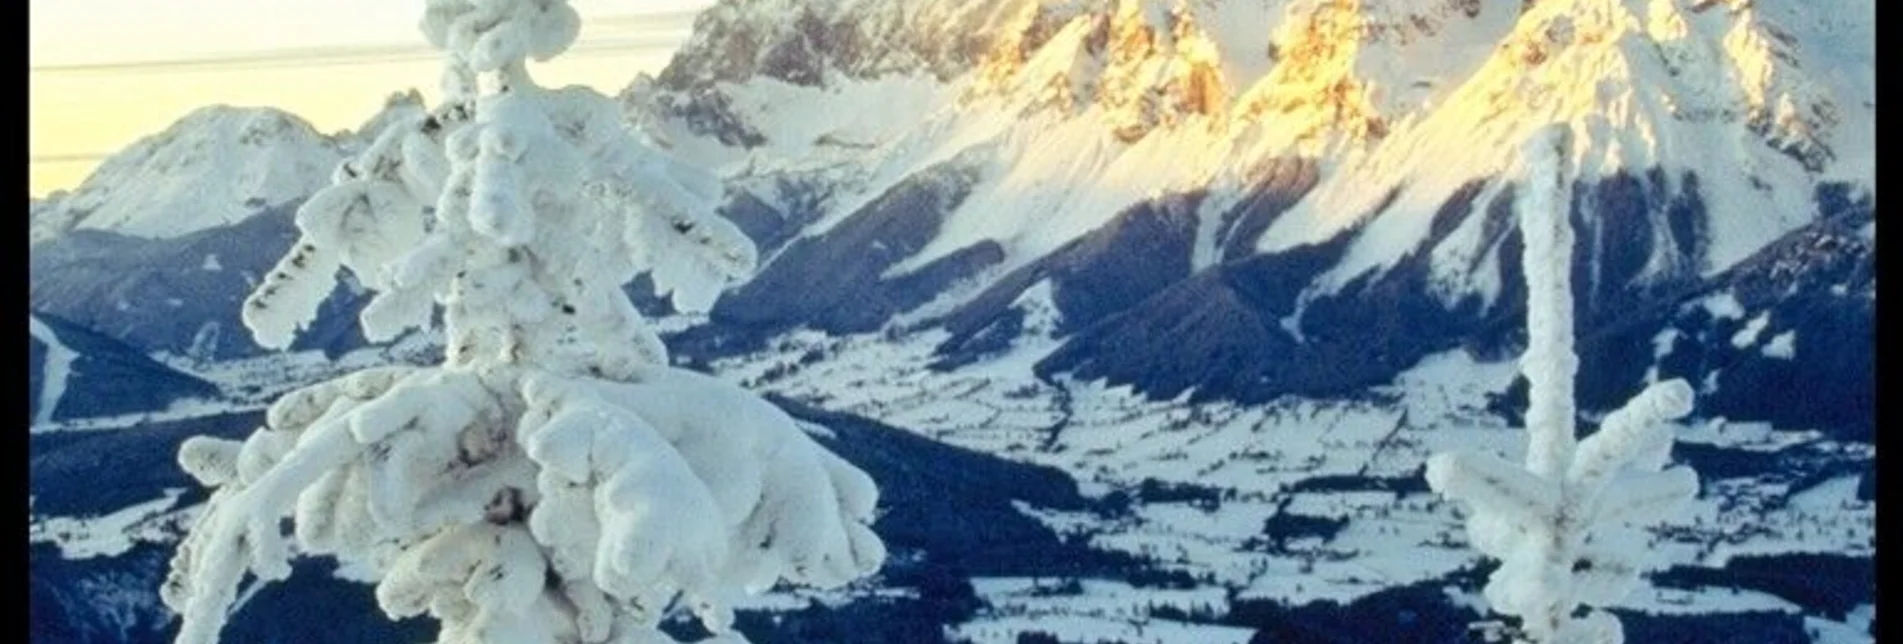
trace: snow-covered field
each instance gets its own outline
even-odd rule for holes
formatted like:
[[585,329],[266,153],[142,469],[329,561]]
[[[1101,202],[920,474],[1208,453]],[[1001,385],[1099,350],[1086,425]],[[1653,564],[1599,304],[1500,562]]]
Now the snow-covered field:
[[[947,637],[972,642],[1011,642],[1022,633],[1050,633],[1068,642],[1247,642],[1250,630],[1217,623],[1236,601],[1269,601],[1292,607],[1324,601],[1344,604],[1390,588],[1442,579],[1482,563],[1465,541],[1460,508],[1427,491],[1419,473],[1428,455],[1448,449],[1485,449],[1517,459],[1525,436],[1488,407],[1518,373],[1514,362],[1478,362],[1459,350],[1431,356],[1386,385],[1353,399],[1285,398],[1258,405],[1145,400],[1122,387],[1033,376],[1031,365],[1052,347],[1034,314],[1032,326],[1010,352],[948,372],[928,368],[941,332],[836,336],[802,330],[774,338],[764,350],[713,363],[716,374],[747,387],[887,423],[943,442],[1068,472],[1090,497],[1127,500],[1119,514],[1020,509],[1056,532],[1098,550],[1127,555],[1186,584],[1160,588],[1101,578],[976,578],[971,581],[983,607],[970,620],[950,628]],[[1651,534],[1656,567],[1722,568],[1737,558],[1810,553],[1869,558],[1874,552],[1874,502],[1859,499],[1858,465],[1874,458],[1873,445],[1831,441],[1818,431],[1700,418],[1677,428],[1680,461],[1694,450],[1747,462],[1703,477],[1697,500]],[[182,401],[164,412],[35,426],[35,433],[110,429],[262,407],[291,388],[358,369],[427,354],[433,343],[420,336],[394,350],[363,350],[330,362],[318,354],[290,354],[198,366],[167,360],[221,386],[224,399]],[[178,489],[165,496],[97,517],[31,517],[30,540],[55,545],[70,560],[112,555],[139,541],[166,542],[196,508],[177,508]],[[1802,614],[1819,642],[1870,642],[1858,615],[1820,616],[1784,597],[1749,588],[1647,583],[1615,608],[1664,615],[1765,612]],[[867,600],[891,590],[858,587],[829,593],[780,590],[744,604],[749,609],[775,611]],[[694,321],[668,317],[661,325],[676,330]]]
[[[1125,601],[1189,608],[1185,602],[1218,616],[1228,609],[1228,591],[1239,599],[1268,599],[1294,606],[1325,600],[1345,603],[1388,588],[1434,579],[1481,562],[1465,542],[1461,510],[1426,490],[1419,473],[1428,454],[1451,449],[1484,449],[1519,459],[1525,435],[1487,409],[1489,395],[1504,392],[1518,372],[1514,362],[1479,363],[1458,350],[1429,357],[1390,384],[1356,400],[1281,399],[1265,405],[1144,401],[1124,388],[1034,377],[1035,346],[947,373],[928,369],[936,332],[900,339],[796,332],[775,340],[770,350],[717,363],[720,374],[752,387],[886,422],[945,442],[1065,470],[1091,493],[1133,495],[1128,515],[1110,521],[1085,513],[1034,513],[1059,533],[1082,535],[1093,548],[1126,553],[1199,581],[1198,589],[1178,594],[1091,580],[1054,597],[1024,580],[977,580],[990,608],[958,633],[977,642],[1009,641],[1021,631],[1051,631],[1079,641],[1227,641],[1236,634],[1151,618]],[[1792,467],[1743,475],[1702,475],[1700,497],[1651,534],[1656,566],[1720,567],[1737,556],[1818,553],[1866,557],[1874,552],[1874,502],[1858,499],[1859,477],[1852,473],[1794,488],[1804,471],[1874,459],[1872,445],[1831,442],[1815,431],[1702,418],[1676,429],[1681,443],[1784,461]],[[1674,588],[1647,584],[1614,608],[1660,614],[1802,612],[1797,604],[1763,592],[1716,587]],[[1870,641],[1858,629],[1833,622],[1824,641]]]
[[29,543],[49,543],[55,545],[65,559],[88,559],[93,557],[118,555],[131,548],[135,542],[168,543],[180,528],[190,524],[197,507],[178,509],[177,504],[184,489],[167,489],[161,498],[133,505],[111,513],[94,517],[40,517],[35,513],[29,524],[28,535]]

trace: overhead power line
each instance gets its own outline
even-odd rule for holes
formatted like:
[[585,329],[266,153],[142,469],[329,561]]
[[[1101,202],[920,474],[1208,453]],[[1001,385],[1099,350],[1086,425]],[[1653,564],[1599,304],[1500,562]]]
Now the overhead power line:
[[69,153],[65,154],[47,154],[31,156],[28,160],[29,164],[50,164],[96,162],[106,158],[110,155],[105,153]]
[[[55,75],[233,71],[274,68],[363,65],[435,60],[443,55],[422,42],[397,44],[357,44],[291,48],[215,54],[166,59],[35,65],[29,67],[29,73]],[[680,11],[611,16],[590,20],[589,25],[614,27],[631,34],[580,40],[563,57],[610,55],[648,50],[659,52],[678,46],[686,37],[694,11]]]

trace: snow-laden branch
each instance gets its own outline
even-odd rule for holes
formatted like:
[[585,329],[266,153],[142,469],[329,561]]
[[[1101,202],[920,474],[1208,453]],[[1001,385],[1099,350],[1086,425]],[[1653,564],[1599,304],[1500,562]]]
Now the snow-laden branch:
[[1529,384],[1526,464],[1518,467],[1490,454],[1463,452],[1435,454],[1426,464],[1425,478],[1433,490],[1469,505],[1467,526],[1474,548],[1502,562],[1482,592],[1493,610],[1520,618],[1521,634],[1534,643],[1622,643],[1622,627],[1613,615],[1596,609],[1574,618],[1577,607],[1603,606],[1620,600],[1635,587],[1647,564],[1638,557],[1647,549],[1640,526],[1659,520],[1698,492],[1697,476],[1689,467],[1668,467],[1672,439],[1667,424],[1692,412],[1692,389],[1680,379],[1654,384],[1603,420],[1597,432],[1580,442],[1575,435],[1574,379],[1579,365],[1573,344],[1571,196],[1566,165],[1570,131],[1555,125],[1537,133],[1524,149],[1520,209],[1528,299],[1528,347],[1520,363]]
[[376,293],[359,318],[369,339],[381,341],[432,323],[439,304],[448,342],[443,366],[374,368],[292,392],[270,406],[265,426],[241,442],[199,436],[183,443],[179,465],[215,492],[174,558],[161,598],[182,616],[180,643],[215,642],[242,578],[283,579],[295,555],[327,555],[374,573],[379,607],[394,619],[427,614],[441,622],[440,643],[669,643],[655,627],[672,610],[692,611],[720,642],[745,642],[731,630],[733,597],[783,582],[834,587],[874,572],[885,559],[884,545],[871,529],[879,493],[868,475],[821,448],[781,410],[737,386],[669,366],[665,347],[619,288],[645,270],[681,310],[706,310],[725,285],[754,271],[757,251],[735,226],[708,212],[719,185],[647,148],[628,132],[610,106],[580,90],[544,91],[529,80],[522,60],[557,55],[573,41],[579,20],[565,0],[429,0],[422,27],[430,42],[446,50],[444,105],[397,119],[297,212],[299,242],[245,303],[244,320],[264,346],[286,347],[347,269]]

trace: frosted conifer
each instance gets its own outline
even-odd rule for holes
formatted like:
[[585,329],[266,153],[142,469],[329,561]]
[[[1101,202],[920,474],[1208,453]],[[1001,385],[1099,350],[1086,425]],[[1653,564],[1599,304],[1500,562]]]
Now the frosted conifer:
[[[1573,309],[1570,275],[1573,235],[1567,216],[1571,198],[1566,169],[1569,131],[1553,125],[1535,135],[1524,149],[1525,179],[1519,205],[1528,297],[1528,347],[1520,364],[1529,384],[1529,406],[1525,416],[1529,438],[1524,468],[1490,454],[1459,452],[1437,454],[1427,461],[1426,478],[1433,490],[1470,505],[1467,527],[1473,546],[1501,562],[1483,592],[1493,610],[1519,617],[1521,634],[1533,643],[1614,644],[1624,641],[1621,626],[1614,615],[1591,608],[1616,602],[1633,589],[1645,565],[1640,557],[1647,551],[1640,526],[1655,522],[1697,494],[1696,473],[1684,466],[1667,468],[1672,440],[1666,423],[1692,411],[1692,389],[1681,379],[1654,384],[1602,420],[1598,431],[1581,441],[1575,438],[1574,378],[1579,363],[1573,348]],[[1582,619],[1573,616],[1580,605],[1590,610]]]
[[730,629],[732,594],[759,591],[781,581],[834,587],[877,570],[886,552],[870,527],[878,494],[869,476],[816,445],[785,413],[751,393],[710,377],[668,366],[666,349],[619,289],[643,269],[682,310],[705,310],[727,282],[754,270],[755,248],[732,224],[699,210],[717,187],[636,142],[609,104],[579,89],[550,91],[533,84],[524,59],[555,57],[575,39],[579,18],[565,0],[429,0],[421,30],[446,57],[443,105],[396,120],[296,213],[301,239],[244,304],[243,319],[262,345],[284,348],[347,269],[377,293],[359,320],[373,341],[432,324],[439,305],[447,343],[441,366],[374,368],[292,392],[269,407],[266,425],[241,442],[197,436],[178,453],[182,467],[215,492],[174,557],[161,597],[183,617],[179,643],[214,643],[246,573],[266,582],[287,577],[293,555],[328,555],[375,573],[378,604],[392,618],[429,614],[441,622],[439,642],[500,644],[668,642],[656,627],[671,608],[690,609],[721,642],[745,641]]

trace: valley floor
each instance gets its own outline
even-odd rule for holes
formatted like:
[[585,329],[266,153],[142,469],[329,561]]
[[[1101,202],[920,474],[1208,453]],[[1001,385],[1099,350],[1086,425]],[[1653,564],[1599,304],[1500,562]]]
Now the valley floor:
[[[946,640],[983,643],[1028,641],[1042,633],[1066,642],[1247,642],[1294,611],[1377,605],[1399,592],[1440,604],[1409,609],[1455,615],[1484,606],[1476,587],[1486,564],[1466,545],[1460,509],[1426,490],[1419,472],[1428,454],[1453,448],[1488,449],[1516,458],[1525,438],[1490,406],[1517,374],[1513,362],[1479,363],[1458,351],[1431,356],[1386,386],[1354,399],[1285,398],[1263,405],[1146,400],[1123,388],[1033,376],[1030,365],[1047,350],[1032,333],[1000,357],[947,372],[930,369],[935,334],[834,336],[798,331],[776,338],[760,351],[713,362],[715,373],[757,391],[903,428],[930,439],[1012,460],[1056,468],[1074,478],[1095,509],[1068,511],[1017,505],[1069,543],[1143,563],[1140,568],[1048,577],[972,576],[977,608],[943,627]],[[1811,642],[1870,642],[1872,574],[1874,503],[1864,489],[1874,446],[1826,440],[1820,432],[1717,419],[1682,426],[1674,455],[1701,471],[1702,491],[1695,503],[1652,533],[1651,547],[1661,569],[1617,608],[1622,615],[1745,620],[1771,617],[1801,626]],[[294,386],[382,362],[415,358],[429,352],[428,342],[417,342],[391,350],[364,350],[333,363],[314,355],[277,356],[199,367],[198,374],[225,387],[226,400],[181,402],[168,412],[35,426],[44,439],[252,410]],[[140,542],[166,544],[191,514],[196,499],[169,488],[164,495],[97,516],[33,515],[29,538],[76,560],[121,554]],[[778,591],[754,600],[749,609],[771,614],[892,599],[907,592],[874,586],[829,593]],[[1801,571],[1778,570],[1818,558],[1856,574],[1807,584]]]

